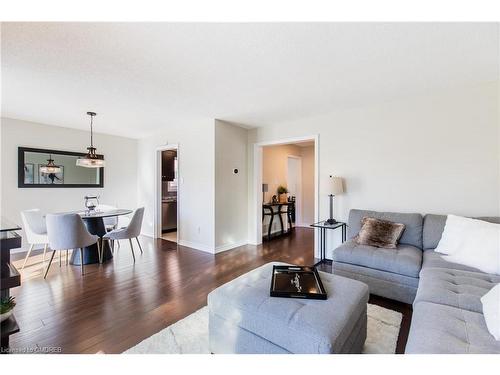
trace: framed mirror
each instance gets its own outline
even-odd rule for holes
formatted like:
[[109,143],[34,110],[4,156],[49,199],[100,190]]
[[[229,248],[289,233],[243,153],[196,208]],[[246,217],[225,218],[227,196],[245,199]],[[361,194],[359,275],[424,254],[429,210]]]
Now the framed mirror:
[[86,153],[81,153],[57,150],[41,149],[22,147],[18,147],[18,188],[37,188],[100,187],[104,187],[104,167],[98,168],[88,168],[75,165],[78,158],[85,157]]

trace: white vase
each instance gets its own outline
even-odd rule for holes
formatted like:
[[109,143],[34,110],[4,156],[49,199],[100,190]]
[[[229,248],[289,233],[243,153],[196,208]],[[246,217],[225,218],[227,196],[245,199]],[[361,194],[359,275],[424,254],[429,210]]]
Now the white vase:
[[7,312],[2,314],[0,314],[0,323],[7,319],[12,315],[13,311],[13,309],[12,309]]

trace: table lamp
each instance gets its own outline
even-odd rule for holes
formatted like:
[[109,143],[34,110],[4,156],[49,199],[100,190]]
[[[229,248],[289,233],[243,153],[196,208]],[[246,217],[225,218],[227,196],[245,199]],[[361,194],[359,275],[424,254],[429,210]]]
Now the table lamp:
[[268,192],[268,184],[264,184],[263,182],[262,187],[263,198],[262,202],[265,203],[266,203],[265,198],[265,193]]
[[333,217],[333,197],[336,195],[341,194],[344,192],[343,183],[343,179],[340,177],[330,176],[329,192],[330,204],[330,216],[328,220],[326,220],[326,223],[330,225],[337,223],[337,222]]

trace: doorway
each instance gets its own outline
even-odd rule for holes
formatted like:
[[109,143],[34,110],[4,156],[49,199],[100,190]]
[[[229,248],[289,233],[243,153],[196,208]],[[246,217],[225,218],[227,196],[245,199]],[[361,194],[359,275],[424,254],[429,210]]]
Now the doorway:
[[168,145],[157,149],[156,178],[156,203],[155,226],[155,237],[175,243],[177,243],[179,238],[179,171],[179,154],[177,145]]
[[[277,232],[286,232],[289,227],[301,226],[309,229],[312,223],[319,221],[319,204],[318,193],[319,189],[318,162],[319,153],[318,146],[318,136],[314,135],[309,137],[293,138],[267,142],[254,143],[254,175],[253,196],[254,210],[252,215],[255,220],[251,223],[250,234],[250,243],[259,244],[264,240],[272,239]],[[279,205],[284,201],[290,203],[295,212],[292,211],[292,225],[289,224],[288,216],[283,216],[281,221],[278,215],[271,224],[269,214],[273,212],[266,207],[275,203]],[[280,196],[278,190],[283,191],[282,186],[288,190],[287,201]],[[314,239],[314,253],[318,256],[317,236],[315,232]],[[274,213],[286,211],[274,209]],[[284,230],[280,227],[284,222]]]

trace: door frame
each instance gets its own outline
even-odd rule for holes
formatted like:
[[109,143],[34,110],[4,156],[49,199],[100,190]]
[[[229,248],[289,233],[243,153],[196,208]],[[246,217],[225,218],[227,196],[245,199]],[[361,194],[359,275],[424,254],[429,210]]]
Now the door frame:
[[168,144],[157,147],[155,150],[155,206],[154,215],[154,238],[162,238],[162,198],[161,194],[162,190],[162,182],[161,178],[162,172],[162,152],[168,150],[176,150],[177,152],[178,173],[177,198],[177,229],[176,233],[177,239],[177,243],[179,243],[180,225],[180,209],[181,183],[180,151],[179,144]]
[[298,226],[297,224],[303,225],[302,218],[302,161],[302,157],[294,155],[287,155],[287,172],[286,170],[287,182],[289,175],[289,159],[294,159],[299,161],[298,167],[298,179],[299,183],[297,187],[296,195],[295,214],[295,225]]
[[[262,243],[262,161],[263,147],[267,146],[291,144],[299,142],[309,141],[313,141],[315,149],[314,184],[314,190],[315,194],[314,201],[314,221],[319,222],[319,138],[319,134],[315,134],[308,136],[285,138],[269,141],[256,142],[253,146],[253,200],[252,204],[254,208],[255,213],[251,219],[254,221],[255,227],[249,234],[250,243],[257,245]],[[314,253],[316,258],[320,258],[318,242],[318,231],[314,230]]]

